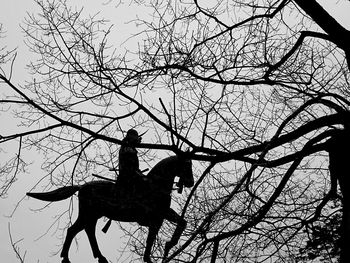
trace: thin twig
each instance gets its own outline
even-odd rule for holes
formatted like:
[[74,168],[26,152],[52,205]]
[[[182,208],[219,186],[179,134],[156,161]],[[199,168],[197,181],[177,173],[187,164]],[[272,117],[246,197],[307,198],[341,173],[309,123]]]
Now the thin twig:
[[10,223],[8,223],[8,231],[11,245],[16,255],[16,258],[20,261],[18,262],[24,263],[25,261],[26,252],[24,252],[23,256],[21,256],[18,245],[17,244],[23,240],[23,238],[18,240],[14,242],[12,236],[11,232]]

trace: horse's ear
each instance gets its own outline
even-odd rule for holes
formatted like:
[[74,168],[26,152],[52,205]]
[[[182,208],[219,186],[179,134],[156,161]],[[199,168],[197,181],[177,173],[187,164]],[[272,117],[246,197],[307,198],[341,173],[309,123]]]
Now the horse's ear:
[[192,151],[191,153],[189,146],[185,151],[181,152],[183,151],[178,152],[177,155],[179,159],[186,160],[190,160],[192,155]]

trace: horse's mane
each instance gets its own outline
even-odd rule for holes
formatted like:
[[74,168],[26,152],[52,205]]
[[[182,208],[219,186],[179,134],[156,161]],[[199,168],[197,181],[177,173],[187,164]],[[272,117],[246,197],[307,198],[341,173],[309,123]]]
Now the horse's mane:
[[163,159],[156,164],[150,171],[147,176],[149,177],[153,177],[155,175],[164,171],[164,169],[168,169],[167,170],[178,161],[178,158],[175,154],[174,156],[170,156],[166,158]]

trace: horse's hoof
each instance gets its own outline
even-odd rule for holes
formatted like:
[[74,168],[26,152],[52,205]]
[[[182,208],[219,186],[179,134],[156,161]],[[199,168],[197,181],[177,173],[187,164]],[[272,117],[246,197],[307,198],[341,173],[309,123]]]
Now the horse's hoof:
[[173,244],[169,241],[168,243],[167,241],[164,249],[163,258],[166,258],[168,255],[170,250],[173,246]]
[[108,263],[107,259],[104,257],[100,257],[98,261],[98,263]]
[[153,263],[150,257],[144,257],[143,260],[145,263]]
[[61,262],[62,263],[71,263],[68,258],[63,258]]

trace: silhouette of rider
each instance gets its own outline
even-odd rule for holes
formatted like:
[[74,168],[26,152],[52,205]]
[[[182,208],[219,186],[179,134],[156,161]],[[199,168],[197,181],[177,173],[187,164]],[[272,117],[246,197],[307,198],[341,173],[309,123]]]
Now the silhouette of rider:
[[[117,188],[118,192],[122,191],[124,198],[128,199],[132,198],[134,203],[139,198],[136,194],[137,190],[141,187],[144,180],[142,173],[139,168],[139,164],[138,153],[136,147],[141,141],[142,137],[138,135],[137,131],[133,129],[129,129],[125,137],[122,141],[122,145],[119,151],[119,174],[117,178],[116,184],[121,186]],[[112,220],[110,218],[102,230],[105,234],[107,232],[111,224]]]
[[130,192],[128,193],[133,195],[142,182],[143,178],[141,177],[143,176],[139,168],[139,164],[138,153],[136,147],[141,141],[141,136],[139,136],[137,131],[133,129],[129,129],[123,141],[123,143],[119,151],[119,175],[117,181],[121,185],[123,189],[124,189]]

